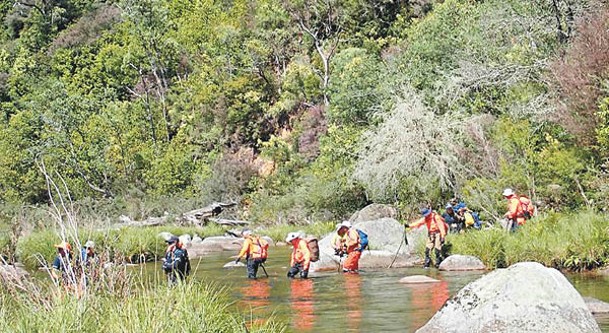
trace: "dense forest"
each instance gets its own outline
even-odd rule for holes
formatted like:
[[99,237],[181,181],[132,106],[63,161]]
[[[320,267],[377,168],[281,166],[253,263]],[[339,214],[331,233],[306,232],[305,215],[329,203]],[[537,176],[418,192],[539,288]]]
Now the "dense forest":
[[457,195],[490,220],[503,214],[502,189],[508,186],[533,197],[543,211],[571,211],[586,207],[601,209],[609,204],[609,7],[607,1],[579,0],[177,0],[11,0],[0,3],[2,20],[0,30],[0,200],[6,208],[50,204],[49,178],[69,189],[71,200],[79,205],[116,207],[116,217],[132,202],[160,202],[158,214],[173,208],[178,200],[199,204],[223,200],[241,202],[239,217],[264,224],[339,219],[372,202],[396,204],[407,215],[425,201],[438,205]]

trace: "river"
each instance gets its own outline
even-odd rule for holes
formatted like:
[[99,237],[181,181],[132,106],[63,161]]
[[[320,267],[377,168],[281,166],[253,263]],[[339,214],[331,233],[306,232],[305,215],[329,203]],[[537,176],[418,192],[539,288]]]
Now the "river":
[[[191,278],[214,282],[227,288],[239,308],[250,316],[250,322],[266,321],[270,316],[289,323],[289,332],[413,332],[427,322],[449,297],[455,295],[458,290],[484,273],[477,272],[441,272],[435,269],[427,270],[419,268],[384,269],[366,269],[358,275],[348,275],[331,272],[312,274],[310,279],[303,280],[286,278],[287,267],[290,249],[286,248],[271,248],[269,260],[265,265],[269,278],[265,277],[264,271],[260,270],[258,280],[246,280],[245,268],[223,269],[223,265],[230,261],[229,257],[235,253],[226,252],[214,254],[199,260],[192,260],[195,271]],[[568,278],[582,295],[597,298],[609,303],[609,278],[585,274],[568,274]],[[443,282],[425,285],[406,285],[398,283],[399,279],[406,276],[419,274],[429,276]],[[609,317],[596,317],[603,332],[609,333]]]

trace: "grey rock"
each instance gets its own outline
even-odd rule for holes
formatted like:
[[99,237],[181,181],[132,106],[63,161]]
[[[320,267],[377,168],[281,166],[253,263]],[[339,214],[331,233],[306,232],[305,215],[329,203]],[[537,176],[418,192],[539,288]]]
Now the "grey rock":
[[473,256],[456,254],[450,256],[443,260],[439,267],[439,270],[448,271],[460,271],[481,270],[485,270],[486,268],[482,261],[478,258]]
[[370,204],[359,211],[353,214],[349,220],[353,224],[360,222],[376,220],[385,218],[397,219],[397,209],[393,206],[381,204]]
[[191,245],[188,249],[189,257],[194,258],[201,257],[208,253],[212,252],[229,251],[239,251],[243,243],[243,238],[228,237],[222,236],[218,236],[216,237],[208,237],[204,239],[199,243]]
[[493,333],[509,332],[528,333],[546,332],[563,333],[582,333],[601,332],[599,327],[581,296],[563,275],[557,270],[545,267],[538,263],[526,262],[513,265],[508,268],[494,271],[467,285],[463,288],[436,313],[430,321],[416,332],[421,333],[458,333],[462,332]]

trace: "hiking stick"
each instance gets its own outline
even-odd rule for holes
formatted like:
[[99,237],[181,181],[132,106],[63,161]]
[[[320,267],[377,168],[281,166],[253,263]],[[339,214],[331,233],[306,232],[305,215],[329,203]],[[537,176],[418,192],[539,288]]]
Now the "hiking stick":
[[408,239],[406,239],[406,231],[404,231],[404,239],[400,242],[400,246],[398,246],[398,250],[396,251],[395,252],[395,256],[393,256],[393,259],[387,268],[391,268],[395,262],[395,261],[398,257],[398,254],[400,254],[400,250],[402,249],[402,244],[404,244],[404,240],[406,240],[406,245],[408,245]]
[[266,270],[264,265],[261,263],[260,265],[262,268],[267,278],[269,278],[269,276]]
[[396,260],[400,250],[401,250],[402,244],[406,244],[407,247],[408,245],[407,233],[405,229],[404,232],[404,237],[401,242],[391,263],[388,267],[388,268],[392,268],[392,267]]
[[342,260],[342,255],[340,255],[339,258],[339,263],[337,272],[339,273],[341,272]]

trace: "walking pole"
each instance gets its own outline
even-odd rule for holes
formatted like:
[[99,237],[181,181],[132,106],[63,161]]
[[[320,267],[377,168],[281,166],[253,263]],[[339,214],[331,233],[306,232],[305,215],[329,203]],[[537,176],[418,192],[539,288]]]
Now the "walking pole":
[[261,263],[260,265],[262,268],[267,278],[269,278],[269,276],[266,270],[264,265]]
[[405,243],[407,247],[408,245],[407,233],[405,229],[404,232],[404,237],[399,246],[393,259],[391,263],[388,267],[389,268],[391,268],[395,262],[399,253],[399,252],[401,248],[403,243]]
[[339,273],[341,272],[342,260],[342,255],[339,255],[339,263],[337,272]]

